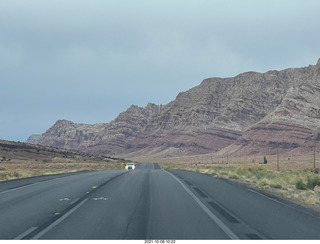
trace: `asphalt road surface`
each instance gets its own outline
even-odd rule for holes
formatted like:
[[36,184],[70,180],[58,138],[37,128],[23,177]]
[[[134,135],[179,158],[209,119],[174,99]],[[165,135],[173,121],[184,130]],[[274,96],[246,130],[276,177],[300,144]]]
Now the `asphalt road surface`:
[[131,171],[113,171],[87,172],[37,177],[0,183],[0,239],[129,239],[156,240],[161,239],[168,240],[237,239],[320,239],[320,214],[280,199],[235,183],[194,172],[179,170],[164,171],[160,169],[158,165],[153,163],[138,164],[137,170]]

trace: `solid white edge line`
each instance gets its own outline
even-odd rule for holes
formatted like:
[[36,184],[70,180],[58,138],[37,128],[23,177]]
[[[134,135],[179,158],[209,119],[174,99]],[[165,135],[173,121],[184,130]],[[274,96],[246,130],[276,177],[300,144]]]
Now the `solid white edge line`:
[[20,240],[32,232],[38,228],[39,227],[32,227],[30,228],[26,231],[22,233],[13,239],[14,240]]
[[198,204],[204,211],[227,235],[233,240],[239,240],[239,237],[233,232],[216,216],[195,196],[181,181],[172,174],[170,172],[163,170],[165,172],[172,176],[184,189]]
[[76,210],[82,206],[88,199],[87,197],[86,199],[85,199],[70,210],[60,218],[58,219],[43,230],[33,237],[32,236],[31,240],[38,240],[40,238],[56,226],[60,223],[70,215]]

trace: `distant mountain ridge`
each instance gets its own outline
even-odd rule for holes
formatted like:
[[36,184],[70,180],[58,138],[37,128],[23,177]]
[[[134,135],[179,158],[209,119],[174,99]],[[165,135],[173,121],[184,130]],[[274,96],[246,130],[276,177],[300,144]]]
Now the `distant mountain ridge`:
[[265,73],[251,72],[243,73],[231,78],[207,78],[199,85],[185,92],[179,93],[175,100],[165,105],[157,105],[150,103],[144,108],[133,105],[115,119],[109,123],[87,125],[64,120],[59,120],[42,135],[31,136],[27,142],[82,151],[90,153],[134,157],[142,156],[159,157],[169,157],[217,152],[226,148],[232,153],[241,155],[260,154],[273,151],[276,147],[283,147],[298,151],[309,147],[309,142],[318,135],[320,127],[320,58],[316,64],[301,68],[292,68],[279,71],[269,71]]

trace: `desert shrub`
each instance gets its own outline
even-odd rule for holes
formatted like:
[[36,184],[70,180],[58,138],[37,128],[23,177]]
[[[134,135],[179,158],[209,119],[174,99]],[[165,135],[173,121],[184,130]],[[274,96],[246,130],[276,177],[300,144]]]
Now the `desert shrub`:
[[264,179],[262,180],[257,184],[261,187],[269,186],[269,184],[268,180]]
[[8,175],[5,173],[0,173],[0,181],[3,181],[8,180]]
[[281,183],[273,182],[274,183],[270,183],[270,187],[280,189],[282,188],[282,184]]
[[237,175],[233,173],[229,172],[228,177],[228,178],[233,179],[238,179],[241,178]]
[[292,176],[293,179],[294,177],[296,181],[295,185],[297,189],[304,190],[310,189],[311,190],[315,190],[313,189],[317,186],[320,186],[320,176],[316,175],[313,175],[308,172],[304,171],[302,171]]
[[276,177],[275,173],[264,168],[265,167],[260,166],[258,167],[241,168],[237,168],[235,171],[235,172],[239,177],[248,178],[254,178],[258,180],[267,179],[272,179]]
[[249,170],[244,168],[237,168],[235,172],[236,172],[237,175],[246,177],[250,175],[249,172]]
[[33,178],[35,176],[40,176],[42,174],[38,171],[33,171],[32,174]]
[[269,179],[274,179],[272,178],[276,177],[274,172],[269,171],[263,167],[258,167],[256,168],[248,168],[251,169],[251,173],[259,180],[264,178]]
[[308,189],[307,188],[307,186],[300,178],[296,183],[295,185],[297,189],[304,190]]
[[320,178],[317,176],[313,177],[308,177],[308,180],[306,185],[308,189],[314,190],[314,189],[317,185],[320,186]]
[[284,181],[286,182],[290,185],[296,185],[296,183],[300,178],[301,180],[302,174],[302,173],[298,171],[290,170],[286,170],[288,171],[281,172],[280,175],[283,180]]
[[14,171],[12,174],[13,177],[16,178],[20,178],[21,176],[19,172]]

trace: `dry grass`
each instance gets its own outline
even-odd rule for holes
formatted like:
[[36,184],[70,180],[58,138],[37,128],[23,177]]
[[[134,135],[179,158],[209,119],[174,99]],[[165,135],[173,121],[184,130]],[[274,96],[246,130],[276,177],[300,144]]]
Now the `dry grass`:
[[0,163],[0,181],[10,180],[20,178],[24,178],[43,175],[64,173],[82,171],[103,170],[118,169],[122,169],[121,162],[95,162],[75,163],[77,162],[69,163],[62,162],[46,163],[39,163],[31,162],[17,163],[11,162],[13,163]]
[[22,143],[3,141],[0,140],[0,181],[37,176],[41,175],[83,171],[119,169],[123,169],[122,162],[126,162],[125,160],[108,157],[85,154],[61,149],[39,146]]
[[284,166],[284,163],[278,172],[276,162],[264,164],[252,163],[215,164],[209,163],[180,163],[164,162],[158,164],[165,169],[183,169],[190,170],[212,175],[212,176],[229,179],[241,183],[246,184],[252,187],[265,190],[298,203],[314,209],[320,211],[320,175],[313,173],[310,169],[312,164],[307,160],[300,163],[296,161],[288,163]]

